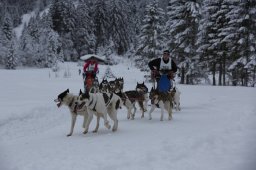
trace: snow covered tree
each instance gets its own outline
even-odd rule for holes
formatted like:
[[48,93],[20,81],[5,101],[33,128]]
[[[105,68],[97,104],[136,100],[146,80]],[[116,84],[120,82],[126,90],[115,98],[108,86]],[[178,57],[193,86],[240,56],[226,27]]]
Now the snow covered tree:
[[141,55],[144,58],[152,59],[162,54],[162,51],[165,45],[164,44],[164,33],[163,35],[164,29],[164,20],[165,14],[163,10],[163,9],[158,7],[158,2],[159,1],[155,0],[153,2],[146,6],[144,19],[143,20],[140,36],[140,44],[137,50],[137,54]]
[[0,41],[1,53],[0,53],[2,65],[3,63],[7,69],[15,69],[15,68],[17,65],[16,45],[16,38],[14,33],[13,28],[12,20],[9,14],[10,13],[6,13],[4,18],[2,27],[0,29],[1,29],[0,34],[1,36]]
[[17,65],[17,53],[16,55],[17,48],[16,43],[17,39],[16,41],[15,37],[13,33],[13,38],[11,42],[10,47],[9,47],[7,55],[5,59],[5,68],[8,69],[15,69]]
[[4,56],[5,56],[7,52],[5,51],[7,51],[7,47],[5,46],[4,45],[4,37],[3,39],[4,35],[2,31],[2,29],[0,26],[0,64],[3,65],[4,63]]
[[190,0],[170,0],[167,8],[167,12],[168,20],[166,26],[166,28],[169,40],[168,41],[168,46],[172,51],[172,57],[177,58],[178,64],[180,68],[181,78],[181,83],[194,84],[193,80],[197,75],[198,77],[200,72],[197,68],[198,59],[196,53],[197,46],[196,45],[197,33],[200,15],[200,1]]
[[63,56],[60,39],[58,33],[53,30],[52,30],[51,26],[50,17],[47,15],[43,15],[41,20],[40,21],[40,26],[39,33],[40,31],[39,44],[39,48],[40,62],[38,66],[41,67],[47,67],[45,68],[53,67],[56,65],[57,61],[63,61]]
[[74,43],[74,47],[76,50],[78,54],[78,56],[82,56],[82,55],[90,53],[94,53],[95,40],[95,36],[94,34],[95,28],[94,24],[90,15],[90,9],[88,5],[85,0],[82,1],[81,0],[76,9],[76,18],[75,27],[72,32],[72,38]]
[[72,31],[74,30],[75,26],[75,22],[76,14],[75,16],[76,11],[72,0],[54,0],[51,5],[49,10],[49,14],[51,17],[53,30],[57,32],[60,36],[63,49],[64,60],[67,61],[77,61],[78,57],[79,57],[75,49],[74,48],[74,43],[72,40]]
[[113,41],[115,50],[117,51],[117,54],[121,55],[128,51],[130,45],[131,39],[130,35],[129,37],[131,30],[130,32],[130,25],[126,23],[129,23],[129,16],[126,15],[129,13],[129,8],[128,3],[127,3],[123,0],[111,0],[109,12],[110,16],[109,15],[110,21],[109,30]]
[[240,1],[235,1],[236,8],[232,9],[232,23],[234,28],[232,34],[237,39],[234,50],[237,53],[233,53],[233,61],[232,65],[230,65],[229,69],[232,73],[233,85],[237,85],[238,83],[244,86],[248,86],[249,84],[254,85],[255,83],[256,56],[256,40],[255,42],[256,36],[256,5],[254,1],[250,0],[244,0]]
[[73,4],[72,1],[68,0],[53,0],[49,10],[49,15],[51,16],[53,24],[53,30],[57,31],[61,36],[64,33],[72,31],[73,27],[74,29],[75,22],[75,18],[74,13],[75,9]]
[[93,8],[94,10],[92,14],[94,25],[95,23],[95,31],[94,33],[96,37],[95,48],[95,53],[97,53],[99,48],[102,47],[104,47],[109,44],[108,43],[110,38],[110,34],[108,30],[110,22],[110,20],[108,10],[107,1],[103,0],[95,0]]
[[208,67],[210,67],[208,70],[212,72],[213,80],[213,85],[216,85],[216,73],[222,56],[221,53],[219,53],[221,45],[219,35],[223,25],[221,18],[224,17],[221,13],[221,8],[222,0],[210,1],[212,0],[205,0],[203,4],[202,11],[202,18],[200,22],[199,32],[198,35],[198,42],[199,46],[197,50],[201,55],[201,60],[203,63],[207,63]]

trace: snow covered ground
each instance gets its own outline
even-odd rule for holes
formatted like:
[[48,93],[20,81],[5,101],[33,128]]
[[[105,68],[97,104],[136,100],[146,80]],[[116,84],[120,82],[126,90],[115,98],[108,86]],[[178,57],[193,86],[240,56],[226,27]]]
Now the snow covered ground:
[[[54,100],[59,93],[69,88],[72,93],[77,94],[82,85],[82,77],[78,75],[78,67],[76,63],[63,63],[57,76],[49,69],[34,69],[0,70],[1,88],[0,109],[1,107],[0,122],[0,170],[80,170],[84,169],[93,170],[109,169],[114,170],[232,170],[256,170],[256,148],[256,88],[234,87],[190,86],[178,85],[181,92],[181,112],[174,111],[173,120],[167,121],[167,113],[165,113],[164,121],[160,121],[160,110],[156,109],[152,115],[153,119],[149,121],[147,112],[144,119],[139,118],[141,112],[137,111],[135,120],[127,120],[125,107],[118,112],[119,126],[118,131],[114,133],[104,127],[102,119],[97,135],[91,132],[94,128],[95,122],[95,117],[88,134],[82,135],[82,117],[78,118],[73,136],[66,137],[70,127],[70,116],[67,106],[58,109]],[[133,67],[127,61],[111,68],[116,77],[124,77],[125,83],[125,90],[131,90],[135,88],[137,81],[143,82],[143,73]],[[99,78],[102,78],[106,66],[100,66]],[[65,72],[71,75],[67,78],[63,77]],[[150,89],[151,84],[147,84]]]

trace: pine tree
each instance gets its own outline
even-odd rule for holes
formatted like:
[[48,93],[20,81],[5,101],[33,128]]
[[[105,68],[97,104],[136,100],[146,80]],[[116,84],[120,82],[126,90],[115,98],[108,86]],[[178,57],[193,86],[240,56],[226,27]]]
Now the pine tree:
[[7,14],[6,12],[4,19],[3,24],[1,28],[0,35],[1,33],[0,45],[2,51],[0,53],[2,65],[3,63],[7,69],[15,69],[15,68],[17,65],[16,46],[16,39],[15,34],[13,30],[13,25],[11,17],[8,12]]
[[5,68],[8,69],[15,69],[17,65],[17,61],[16,48],[17,48],[16,45],[15,40],[16,42],[15,37],[13,33],[13,39],[11,41],[10,47],[9,47],[6,59],[5,60]]
[[61,36],[64,33],[70,32],[72,29],[74,25],[74,19],[73,15],[72,10],[73,9],[72,2],[68,0],[53,0],[49,10],[49,15],[51,16],[53,24],[53,30],[58,32]]
[[129,12],[129,7],[127,3],[123,0],[111,0],[109,12],[110,16],[109,15],[110,21],[109,29],[114,45],[114,47],[117,52],[117,54],[122,55],[129,49],[131,40],[130,36],[130,25],[126,23],[129,23],[129,20],[127,15]]
[[255,84],[256,56],[256,41],[255,43],[256,35],[256,5],[254,1],[249,0],[243,0],[236,3],[236,7],[233,11],[232,16],[233,24],[235,28],[233,31],[233,34],[236,35],[237,43],[234,47],[236,47],[236,54],[234,54],[233,59],[234,62],[232,64],[229,68],[232,72],[233,80],[233,85],[236,85],[238,79],[241,83],[240,84],[244,86],[248,86],[250,84]]
[[168,20],[166,26],[167,34],[169,35],[168,46],[172,51],[172,57],[177,58],[178,60],[179,66],[181,69],[181,83],[194,84],[193,79],[199,76],[200,71],[196,68],[196,63],[198,63],[198,59],[196,53],[197,46],[196,45],[197,33],[200,15],[200,1],[190,0],[170,0],[167,9]]
[[161,54],[164,47],[164,37],[163,33],[164,27],[164,19],[165,15],[163,9],[159,8],[158,6],[158,2],[159,1],[155,0],[153,2],[148,5],[147,5],[144,18],[143,20],[143,24],[141,29],[140,40],[140,44],[137,50],[137,54],[140,54],[143,58],[147,59],[145,58],[151,59],[160,55]]
[[74,47],[76,50],[78,54],[78,56],[83,56],[81,55],[87,54],[94,53],[95,39],[94,30],[95,32],[95,27],[93,21],[92,23],[92,18],[90,15],[90,9],[86,1],[80,1],[80,2],[77,7],[76,12],[76,20],[75,24],[76,24],[74,29],[72,32],[72,38],[74,43]]
[[99,48],[104,47],[109,44],[108,43],[110,38],[110,34],[108,29],[109,27],[110,20],[108,10],[107,1],[103,0],[96,0],[93,7],[94,11],[92,14],[94,25],[95,23],[95,31],[94,33],[96,37],[95,48],[95,53],[97,53]]
[[198,42],[199,46],[197,51],[201,54],[201,60],[203,64],[207,65],[212,74],[213,78],[213,85],[216,85],[216,75],[218,62],[220,61],[218,53],[220,45],[218,35],[218,30],[220,29],[219,25],[220,26],[217,22],[218,16],[218,11],[220,10],[221,6],[221,1],[223,0],[210,1],[212,0],[205,0],[203,4],[202,11],[202,17],[200,21],[200,24],[198,36]]
[[74,43],[72,40],[72,31],[74,30],[75,26],[75,19],[76,17],[75,12],[76,14],[75,7],[72,0],[54,0],[51,5],[49,10],[49,14],[51,17],[53,30],[57,32],[60,36],[63,49],[64,60],[67,61],[77,61],[78,57],[79,57],[75,49],[74,48]]
[[47,68],[56,66],[57,61],[61,61],[63,56],[62,50],[61,49],[61,45],[58,33],[51,29],[50,17],[49,17],[46,15],[42,17],[42,20],[40,20],[40,26],[39,33],[40,31],[39,44],[40,44],[39,47],[40,62],[41,61],[38,66],[41,67],[45,67]]

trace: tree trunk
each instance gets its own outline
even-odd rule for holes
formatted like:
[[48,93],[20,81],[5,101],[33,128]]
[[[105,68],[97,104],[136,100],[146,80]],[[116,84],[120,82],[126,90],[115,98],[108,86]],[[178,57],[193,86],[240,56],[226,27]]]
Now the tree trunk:
[[245,69],[245,79],[244,83],[245,81],[244,85],[247,86],[248,86],[248,77],[249,77],[248,73],[248,69]]
[[237,86],[237,80],[238,82],[237,78],[238,79],[237,75],[237,71],[235,70],[233,71],[232,72],[232,84],[233,86]]
[[215,73],[216,75],[216,63],[213,63],[212,76],[213,74],[213,86],[217,85],[216,84]]
[[185,68],[183,66],[181,69],[181,82],[179,83],[184,84],[185,84]]
[[223,86],[226,86],[226,53],[224,53],[223,58]]
[[255,87],[256,81],[256,67],[254,67],[253,76],[253,82],[252,87]]
[[222,61],[220,61],[219,66],[219,74],[218,85],[221,86],[222,84],[222,73],[223,75],[222,66]]

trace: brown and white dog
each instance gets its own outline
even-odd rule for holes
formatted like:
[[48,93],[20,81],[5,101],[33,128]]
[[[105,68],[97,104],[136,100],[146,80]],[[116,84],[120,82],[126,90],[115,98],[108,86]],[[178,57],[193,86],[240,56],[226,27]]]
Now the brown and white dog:
[[161,110],[161,114],[160,121],[163,121],[164,111],[165,109],[168,113],[168,120],[171,120],[172,118],[172,105],[171,107],[172,99],[172,95],[174,95],[170,92],[165,92],[167,93],[160,92],[156,89],[152,88],[150,92],[149,98],[151,99],[151,108],[149,112],[149,120],[153,119],[152,118],[151,114],[155,109],[157,106],[158,104]]
[[140,92],[139,93],[144,95],[144,103],[143,104],[145,112],[147,111],[147,107],[149,99],[148,91],[149,93],[147,86],[143,83],[145,82],[141,83],[138,83],[137,81],[136,90],[136,91]]
[[[73,133],[74,128],[76,121],[77,115],[80,115],[84,117],[83,124],[83,128],[85,128],[85,124],[87,120],[88,115],[87,110],[87,108],[85,107],[81,109],[78,109],[76,104],[77,102],[78,96],[73,94],[69,93],[69,89],[66,90],[58,95],[57,97],[58,98],[54,100],[57,104],[58,107],[61,107],[63,105],[67,106],[69,109],[71,116],[71,127],[70,131],[67,135],[67,136],[71,136]],[[85,134],[85,131],[84,132]]]

